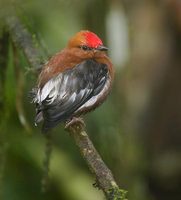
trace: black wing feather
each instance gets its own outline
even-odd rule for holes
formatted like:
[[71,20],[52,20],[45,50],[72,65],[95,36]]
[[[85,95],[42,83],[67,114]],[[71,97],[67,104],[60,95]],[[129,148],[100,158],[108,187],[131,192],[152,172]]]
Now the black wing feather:
[[[42,100],[44,101],[39,102],[38,108],[39,112],[42,111],[44,120],[42,131],[45,132],[49,129],[55,126],[62,121],[64,121],[72,117],[73,113],[79,108],[87,102],[91,97],[95,96],[100,93],[104,86],[106,82],[108,75],[108,70],[106,65],[98,63],[93,60],[87,60],[77,65],[77,66],[72,69],[70,69],[49,80],[48,83],[50,86],[54,85],[54,87],[50,87],[50,91],[48,93],[47,97]],[[51,96],[52,93],[55,96]],[[43,92],[43,87],[41,91]]]

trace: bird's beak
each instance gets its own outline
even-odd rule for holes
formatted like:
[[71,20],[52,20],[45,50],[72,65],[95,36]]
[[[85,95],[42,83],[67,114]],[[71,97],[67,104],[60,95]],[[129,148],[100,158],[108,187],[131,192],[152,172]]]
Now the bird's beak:
[[97,47],[96,50],[103,51],[108,51],[108,48],[102,45],[101,45]]

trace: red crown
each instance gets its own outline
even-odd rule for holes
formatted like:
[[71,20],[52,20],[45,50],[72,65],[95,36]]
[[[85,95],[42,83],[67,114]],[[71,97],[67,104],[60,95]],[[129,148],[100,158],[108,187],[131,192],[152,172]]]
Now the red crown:
[[103,45],[102,41],[101,40],[97,35],[92,32],[87,31],[87,32],[84,33],[85,39],[86,37],[87,46],[94,48],[96,48],[101,45]]

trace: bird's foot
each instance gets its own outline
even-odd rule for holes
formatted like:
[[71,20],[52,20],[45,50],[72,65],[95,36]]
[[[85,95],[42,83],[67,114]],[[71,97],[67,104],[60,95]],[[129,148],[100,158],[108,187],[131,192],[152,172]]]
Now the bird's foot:
[[77,119],[77,117],[73,117],[73,118],[70,119],[72,120],[67,121],[65,125],[65,129],[67,130],[71,128],[72,130],[72,128],[75,129],[81,129],[85,128],[85,124],[82,118],[78,117]]

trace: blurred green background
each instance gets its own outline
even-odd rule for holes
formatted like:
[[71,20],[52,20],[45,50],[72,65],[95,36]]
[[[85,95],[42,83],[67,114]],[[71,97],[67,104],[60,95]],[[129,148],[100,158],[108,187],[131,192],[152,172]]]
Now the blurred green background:
[[[106,102],[94,112],[88,114],[85,118],[89,135],[103,159],[112,171],[120,187],[129,191],[128,199],[141,200],[181,200],[181,80],[181,0],[175,0],[65,0],[22,0],[6,1],[0,0],[0,17],[8,13],[12,6],[33,35],[34,40],[40,41],[44,49],[43,54],[50,56],[65,47],[68,39],[80,30],[87,29],[96,33],[109,48],[109,54],[116,70],[116,75],[112,92]],[[0,145],[0,200],[30,200],[34,199],[55,200],[104,200],[103,193],[91,186],[95,182],[72,139],[60,124],[53,132],[53,153],[51,158],[49,191],[45,194],[41,195],[41,180],[43,172],[43,160],[45,152],[45,139],[40,132],[40,127],[34,127],[33,121],[34,115],[34,107],[29,101],[27,94],[36,83],[36,77],[29,69],[29,65],[20,49],[16,53],[17,60],[13,60],[13,50],[12,43],[8,43],[2,36],[3,24],[0,20]],[[3,52],[8,50],[8,59],[4,60]]]

